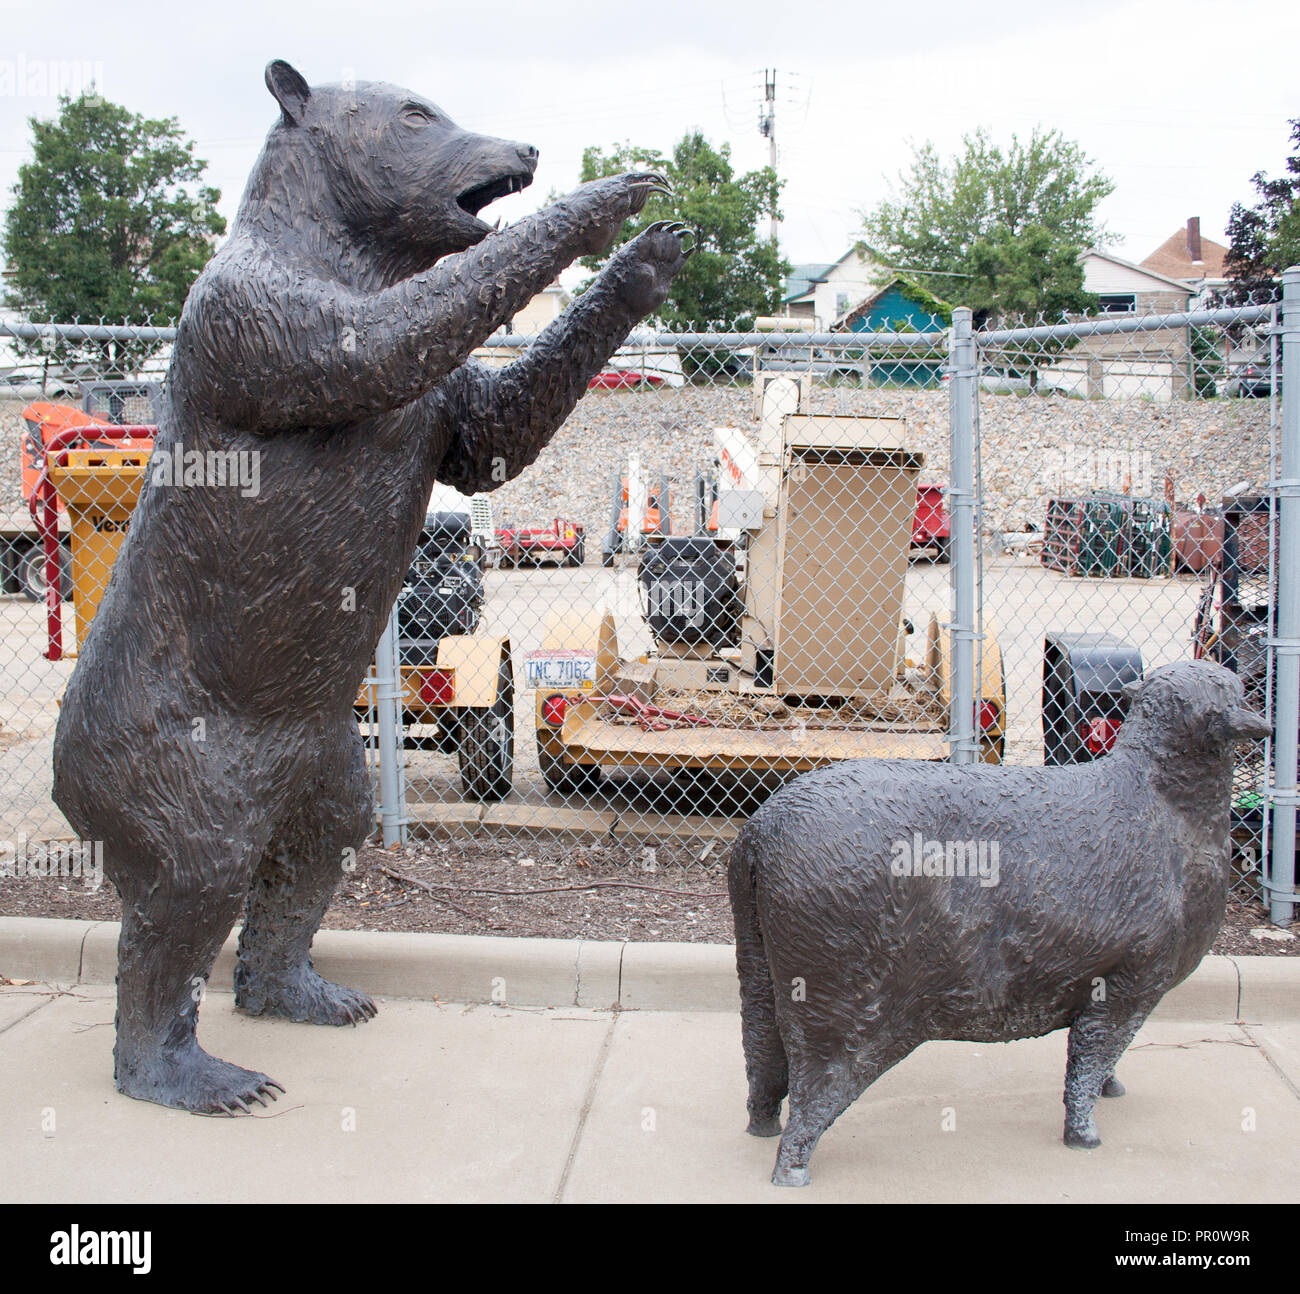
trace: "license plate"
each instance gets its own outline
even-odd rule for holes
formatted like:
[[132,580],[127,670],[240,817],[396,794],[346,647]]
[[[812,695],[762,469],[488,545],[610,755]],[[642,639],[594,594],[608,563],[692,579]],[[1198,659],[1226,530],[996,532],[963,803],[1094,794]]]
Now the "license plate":
[[530,652],[525,657],[527,687],[536,689],[569,688],[594,689],[596,676],[596,652],[553,649]]

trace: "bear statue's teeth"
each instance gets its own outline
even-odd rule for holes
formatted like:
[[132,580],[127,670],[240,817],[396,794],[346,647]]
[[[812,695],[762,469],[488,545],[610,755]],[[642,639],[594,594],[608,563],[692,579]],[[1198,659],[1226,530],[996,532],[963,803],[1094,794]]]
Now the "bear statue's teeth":
[[531,178],[516,174],[504,176],[461,193],[457,199],[457,204],[470,215],[477,217],[482,209],[498,198],[520,192],[531,182]]

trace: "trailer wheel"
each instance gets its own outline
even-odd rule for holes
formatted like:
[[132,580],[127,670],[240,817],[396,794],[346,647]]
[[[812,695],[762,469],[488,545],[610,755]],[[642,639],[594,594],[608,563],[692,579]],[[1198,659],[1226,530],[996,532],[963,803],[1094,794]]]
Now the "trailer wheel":
[[544,743],[539,739],[538,744],[539,765],[544,779],[549,790],[563,795],[576,794],[589,794],[599,788],[602,780],[602,772],[599,765],[583,765],[566,762],[549,753]]
[[[29,601],[44,602],[46,597],[45,558],[43,548],[38,545],[31,548],[19,561],[17,574],[22,593]],[[71,554],[66,544],[60,544],[60,579],[62,600],[67,601],[72,597],[72,581]]]
[[1140,651],[1121,639],[1102,633],[1048,633],[1044,641],[1042,703],[1043,754],[1045,766],[1087,762],[1096,757],[1088,739],[1087,725],[1094,720],[1104,719],[1119,724],[1127,712],[1126,686],[1140,681],[1144,677]]
[[459,727],[459,765],[463,793],[467,799],[482,802],[499,801],[510,793],[513,777],[514,734],[513,677],[509,656],[503,656],[498,675],[497,699],[491,707],[471,707],[463,711]]
[[583,538],[579,538],[576,542],[567,559],[566,564],[571,567],[579,567],[583,565],[585,560],[585,550]]
[[933,562],[937,564],[949,564],[951,559],[951,536],[947,537],[937,537],[934,542],[934,553]]
[[1044,677],[1042,693],[1042,724],[1044,744],[1044,764],[1054,767],[1082,762],[1083,744],[1079,734],[1080,715],[1070,682],[1069,659],[1062,653],[1050,650],[1044,661]]

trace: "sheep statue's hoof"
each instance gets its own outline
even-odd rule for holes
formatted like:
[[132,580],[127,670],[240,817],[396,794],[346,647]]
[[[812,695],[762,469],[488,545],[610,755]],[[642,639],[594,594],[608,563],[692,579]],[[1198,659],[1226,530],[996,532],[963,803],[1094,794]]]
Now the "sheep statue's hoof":
[[1104,1082],[1101,1091],[1101,1097],[1116,1098],[1126,1095],[1126,1088],[1119,1080],[1112,1076]]
[[771,1181],[773,1185],[783,1187],[805,1187],[809,1185],[811,1180],[809,1171],[807,1167],[796,1167],[784,1168],[778,1166],[772,1176]]
[[782,1127],[779,1115],[775,1115],[763,1120],[755,1119],[751,1120],[746,1130],[751,1136],[768,1138],[781,1135]]
[[1094,1127],[1086,1128],[1082,1130],[1074,1130],[1067,1127],[1064,1132],[1063,1141],[1066,1146],[1077,1149],[1095,1149],[1101,1145],[1101,1140]]

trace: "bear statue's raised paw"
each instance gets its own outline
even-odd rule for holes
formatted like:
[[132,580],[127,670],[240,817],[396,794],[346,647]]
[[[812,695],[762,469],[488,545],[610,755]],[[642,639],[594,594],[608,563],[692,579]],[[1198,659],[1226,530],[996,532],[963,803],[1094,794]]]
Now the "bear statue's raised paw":
[[649,226],[622,248],[611,261],[608,272],[614,275],[621,296],[630,309],[642,316],[652,313],[666,300],[673,280],[695,249],[694,232],[679,221],[660,221]]
[[640,213],[651,196],[656,193],[671,197],[673,190],[668,178],[659,172],[630,172],[621,175],[601,178],[587,183],[572,196],[570,210],[580,211],[584,227],[581,250],[587,254],[600,254],[610,245],[627,219]]

